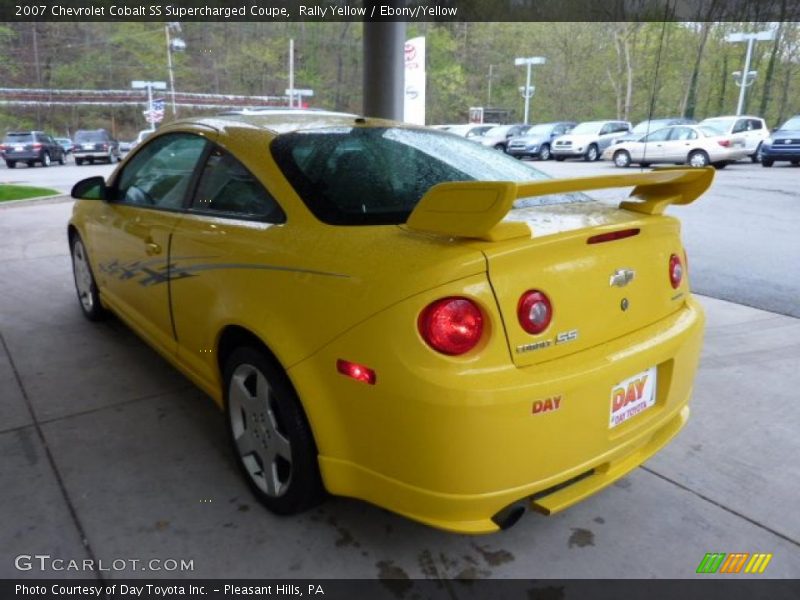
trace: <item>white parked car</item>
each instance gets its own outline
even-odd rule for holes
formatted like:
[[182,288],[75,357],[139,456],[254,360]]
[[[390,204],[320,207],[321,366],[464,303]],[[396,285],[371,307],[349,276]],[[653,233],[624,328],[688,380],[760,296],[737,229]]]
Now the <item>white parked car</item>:
[[748,155],[753,162],[760,162],[761,143],[769,137],[770,132],[763,118],[751,116],[720,116],[703,120],[700,124],[713,127],[723,133],[731,136],[738,141],[743,141]]
[[727,164],[741,159],[748,155],[742,140],[737,140],[733,136],[722,134],[715,128],[702,125],[678,125],[662,128],[638,140],[621,142],[608,148],[604,153],[603,158],[613,160],[616,167],[627,167],[634,163],[646,166],[656,163],[688,164],[694,167],[703,167],[710,164],[723,169]]
[[477,141],[477,139],[483,136],[487,132],[497,126],[496,124],[483,124],[471,123],[473,124],[454,125],[449,127],[446,132]]
[[554,140],[551,147],[551,153],[557,161],[562,161],[568,158],[582,158],[587,161],[594,161],[598,159],[606,148],[610,146],[620,137],[631,131],[631,125],[628,121],[591,121],[578,124],[569,133],[559,137]]

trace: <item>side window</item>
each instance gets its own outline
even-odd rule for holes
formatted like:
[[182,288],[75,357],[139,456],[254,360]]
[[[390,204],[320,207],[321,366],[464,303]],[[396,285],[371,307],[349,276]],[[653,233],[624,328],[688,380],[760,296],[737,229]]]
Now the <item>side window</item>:
[[204,167],[191,207],[194,211],[218,213],[222,216],[262,220],[274,223],[282,223],[286,221],[285,214],[274,199],[254,176],[237,160],[221,148],[216,147],[211,152]]
[[743,132],[747,130],[747,120],[745,119],[741,119],[737,121],[732,130],[732,133],[739,133]]
[[604,135],[612,133],[613,129],[613,125],[609,123],[605,125],[604,125],[600,131],[600,135]]
[[760,120],[754,119],[750,119],[749,121],[749,125],[748,129],[751,130],[759,130],[763,128],[762,126],[762,122]]
[[674,141],[687,140],[693,140],[697,138],[697,135],[695,131],[689,128],[685,127],[675,127],[672,131],[669,139]]
[[666,128],[655,131],[647,136],[643,141],[648,142],[661,142],[667,140],[671,132],[670,128]]
[[117,182],[114,200],[120,203],[171,209],[182,208],[185,195],[199,159],[203,152],[207,143],[202,137],[192,134],[176,133],[162,136],[155,139],[140,150],[122,172]]

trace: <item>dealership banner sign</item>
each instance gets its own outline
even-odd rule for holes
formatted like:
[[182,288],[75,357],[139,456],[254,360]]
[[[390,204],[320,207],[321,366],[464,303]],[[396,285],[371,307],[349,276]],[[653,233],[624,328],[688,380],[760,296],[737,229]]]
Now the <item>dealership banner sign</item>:
[[410,123],[421,125],[425,125],[426,79],[425,62],[426,46],[424,37],[417,37],[406,41],[404,50],[405,62],[404,108],[404,121]]

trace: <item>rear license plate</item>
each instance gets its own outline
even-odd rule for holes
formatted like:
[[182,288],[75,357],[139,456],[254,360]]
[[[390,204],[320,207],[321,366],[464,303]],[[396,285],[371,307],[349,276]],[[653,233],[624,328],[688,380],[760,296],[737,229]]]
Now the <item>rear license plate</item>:
[[654,405],[656,400],[657,378],[657,367],[653,367],[630,377],[613,386],[611,392],[610,428],[616,427]]
[[22,146],[15,146],[14,149],[16,152],[20,152],[24,150],[24,147]]

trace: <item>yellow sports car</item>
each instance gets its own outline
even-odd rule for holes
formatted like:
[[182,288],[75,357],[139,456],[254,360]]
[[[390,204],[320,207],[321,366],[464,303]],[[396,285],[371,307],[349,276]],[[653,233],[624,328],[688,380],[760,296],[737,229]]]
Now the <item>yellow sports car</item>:
[[[688,204],[711,185],[714,169],[666,169],[649,173],[555,180],[503,154],[446,133],[346,114],[289,110],[178,121],[161,128],[127,157],[107,182],[98,177],[80,181],[71,192],[78,199],[68,229],[77,292],[84,315],[95,321],[111,310],[223,407],[239,465],[256,496],[276,514],[294,513],[316,504],[328,493],[360,498],[430,525],[457,532],[484,533],[511,526],[529,507],[550,514],[581,500],[626,474],[665,445],[686,424],[705,318],[689,291],[678,220],[662,214],[669,204]],[[589,200],[582,191],[615,187],[635,188],[618,207]]]

